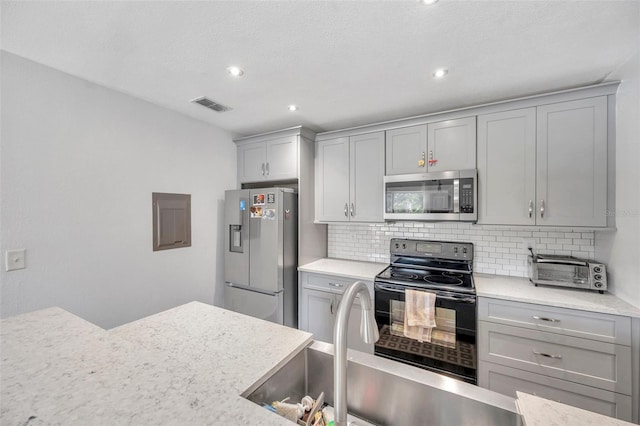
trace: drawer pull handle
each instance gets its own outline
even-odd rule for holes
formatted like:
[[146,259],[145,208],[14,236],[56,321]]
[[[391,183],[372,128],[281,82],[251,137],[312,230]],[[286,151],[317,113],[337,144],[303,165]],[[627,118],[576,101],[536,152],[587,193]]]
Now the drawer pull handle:
[[340,288],[341,288],[345,285],[341,283],[335,283],[329,282],[329,285],[333,287]]
[[540,320],[550,322],[560,322],[560,320],[551,318],[536,316],[531,317],[536,320]]
[[560,355],[553,355],[539,352],[534,350],[533,352],[535,355],[539,355],[544,357],[556,359],[562,359],[562,356]]

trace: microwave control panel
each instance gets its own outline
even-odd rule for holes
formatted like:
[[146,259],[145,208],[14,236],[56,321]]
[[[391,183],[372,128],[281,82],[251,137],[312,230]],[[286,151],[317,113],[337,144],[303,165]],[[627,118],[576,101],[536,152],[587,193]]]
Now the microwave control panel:
[[460,178],[460,213],[474,213],[474,184],[473,179],[469,178]]

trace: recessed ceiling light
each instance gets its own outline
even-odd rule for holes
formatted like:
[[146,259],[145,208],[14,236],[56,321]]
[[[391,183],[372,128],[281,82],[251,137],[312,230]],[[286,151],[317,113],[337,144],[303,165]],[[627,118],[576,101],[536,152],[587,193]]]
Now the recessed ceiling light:
[[244,71],[240,68],[236,66],[229,66],[227,69],[228,73],[233,76],[236,77],[241,77],[244,73]]
[[294,111],[298,110],[298,106],[297,106],[293,104],[291,105],[289,105],[288,108],[289,111]]
[[438,0],[421,0],[422,3],[426,5],[432,5],[438,2]]
[[434,77],[437,78],[443,78],[448,72],[448,70],[443,68],[439,68],[441,69],[437,69],[433,74]]

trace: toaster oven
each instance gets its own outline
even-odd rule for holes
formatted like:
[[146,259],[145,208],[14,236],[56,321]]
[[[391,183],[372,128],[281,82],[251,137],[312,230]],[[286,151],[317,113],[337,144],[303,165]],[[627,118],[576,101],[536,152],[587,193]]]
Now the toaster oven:
[[602,294],[607,288],[606,266],[603,264],[584,259],[580,259],[572,256],[544,255],[539,254],[528,256],[528,265],[529,279],[535,286],[542,285],[556,286],[598,291]]

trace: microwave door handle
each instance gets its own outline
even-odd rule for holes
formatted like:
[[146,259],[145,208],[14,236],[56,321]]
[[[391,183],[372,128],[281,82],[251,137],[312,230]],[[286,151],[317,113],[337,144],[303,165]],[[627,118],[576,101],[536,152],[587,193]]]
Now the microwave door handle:
[[460,186],[459,183],[459,179],[454,179],[453,182],[453,213],[459,213],[460,211],[460,197],[459,190]]

